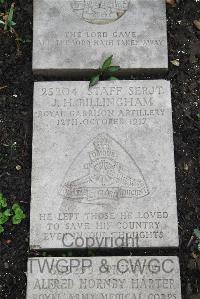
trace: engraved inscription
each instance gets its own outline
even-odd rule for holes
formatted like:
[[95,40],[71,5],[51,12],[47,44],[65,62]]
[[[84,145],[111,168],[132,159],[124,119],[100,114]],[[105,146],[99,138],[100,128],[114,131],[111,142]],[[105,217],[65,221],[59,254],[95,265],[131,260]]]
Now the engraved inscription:
[[[171,110],[170,83],[163,80],[124,80],[114,82],[104,81],[89,89],[88,82],[73,81],[47,82],[39,82],[35,84],[33,117],[33,156],[32,189],[31,233],[30,245],[32,249],[52,248],[56,249],[73,248],[140,248],[178,246],[173,149]],[[97,299],[123,299],[106,297]],[[142,297],[138,299],[159,299]],[[68,299],[81,299],[73,297]]]
[[128,8],[129,1],[127,0],[72,0],[71,2],[71,6],[74,12],[82,19],[90,23],[97,24],[105,24],[113,22],[121,17],[125,13]]
[[[77,200],[81,202],[92,204],[105,204],[112,200],[116,200],[124,198],[140,198],[145,196],[149,193],[147,186],[140,170],[133,159],[121,145],[107,134],[103,133],[98,135],[90,142],[86,146],[75,159],[67,172],[65,180],[61,187],[61,194],[65,200]],[[80,172],[82,174],[77,177]]]
[[28,263],[28,285],[27,290],[28,294],[28,298],[33,299],[181,299],[180,270],[177,257],[171,256],[144,256],[131,256],[107,257],[85,257],[81,258],[77,257],[67,258],[63,257],[31,258]]

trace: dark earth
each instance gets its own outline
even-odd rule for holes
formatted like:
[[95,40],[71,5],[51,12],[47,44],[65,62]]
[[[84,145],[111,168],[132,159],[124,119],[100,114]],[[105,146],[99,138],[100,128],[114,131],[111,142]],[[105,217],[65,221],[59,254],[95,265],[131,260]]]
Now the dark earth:
[[[31,155],[32,121],[33,77],[31,68],[32,50],[32,0],[17,0],[14,18],[16,24],[14,28],[21,40],[16,42],[16,34],[0,31],[0,190],[8,200],[9,205],[16,201],[20,203],[28,217],[19,225],[6,224],[4,233],[0,235],[0,299],[23,299],[26,295],[26,265],[28,256],[46,256],[50,253],[29,251],[29,220],[31,177]],[[101,255],[115,255],[144,254],[161,255],[176,255],[180,256],[182,287],[182,299],[200,299],[200,256],[192,254],[192,250],[186,247],[194,229],[200,227],[200,117],[197,116],[200,112],[200,31],[194,26],[193,21],[200,19],[200,0],[179,0],[175,6],[167,5],[168,27],[169,61],[179,59],[180,65],[176,66],[169,62],[169,72],[164,76],[171,81],[172,89],[173,118],[178,209],[179,223],[180,249],[175,249],[127,250],[123,249],[111,251],[79,251],[51,252],[51,255]],[[4,11],[2,4],[0,11]]]

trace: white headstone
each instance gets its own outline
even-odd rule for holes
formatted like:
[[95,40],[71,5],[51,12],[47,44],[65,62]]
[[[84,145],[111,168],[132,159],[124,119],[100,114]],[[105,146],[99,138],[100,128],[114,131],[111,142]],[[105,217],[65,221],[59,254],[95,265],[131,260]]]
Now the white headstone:
[[94,257],[90,258],[86,257],[64,258],[56,258],[52,257],[44,258],[30,258],[28,264],[28,272],[27,299],[176,299],[181,299],[181,291],[179,263],[177,257],[171,256],[131,256],[123,256],[121,257]]
[[121,66],[123,72],[129,73],[135,71],[145,71],[152,72],[156,70],[166,70],[168,66],[167,37],[166,28],[166,9],[164,0],[55,0],[34,0],[33,57],[33,72],[38,73],[56,75],[65,73],[71,77],[81,71],[86,74],[99,67],[100,63],[110,55],[114,55],[114,63]]
[[92,88],[88,89],[88,82],[41,82],[35,83],[34,95],[32,177],[31,230],[30,243],[32,248],[43,249],[41,248],[112,247],[169,247],[178,246],[178,238],[175,177],[170,83],[163,80],[147,81],[104,81]]

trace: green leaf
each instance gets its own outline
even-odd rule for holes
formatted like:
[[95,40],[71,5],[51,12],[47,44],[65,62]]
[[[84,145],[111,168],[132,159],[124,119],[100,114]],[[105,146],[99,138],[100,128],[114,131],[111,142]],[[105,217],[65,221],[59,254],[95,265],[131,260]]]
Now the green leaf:
[[5,22],[1,20],[0,19],[0,24],[6,25],[5,24]]
[[11,4],[11,5],[8,16],[8,22],[9,26],[11,26],[13,21],[14,8],[14,4]]
[[0,225],[0,234],[4,232],[4,229],[2,225]]
[[12,222],[14,225],[19,224],[21,223],[23,219],[25,219],[26,216],[25,215],[24,213],[20,218],[18,215],[14,215],[12,218]]
[[12,209],[13,210],[15,214],[12,218],[12,223],[15,224],[20,224],[22,220],[26,218],[26,216],[18,203],[14,203],[16,204],[13,204]]
[[198,249],[199,252],[200,250],[200,242],[199,242],[197,247]]
[[120,80],[116,77],[112,76],[108,78],[109,81]]
[[7,207],[7,203],[6,198],[2,195],[4,194],[0,193],[0,208],[4,208]]
[[0,225],[4,224],[8,221],[9,217],[3,213],[0,213]]
[[110,66],[107,70],[110,72],[115,72],[120,70],[120,66]]
[[15,213],[15,209],[16,210],[21,207],[20,206],[18,203],[14,203],[12,206],[12,209]]
[[106,70],[111,66],[113,55],[112,55],[106,59],[102,65],[101,69],[104,70]]
[[22,220],[26,218],[26,216],[21,208],[18,203],[16,203],[12,206],[12,210],[13,209],[15,214],[12,218],[12,223],[15,224],[20,224]]
[[6,209],[3,213],[5,216],[10,217],[12,214],[10,209]]
[[24,43],[28,43],[33,42],[29,39],[16,38],[16,42],[17,41]]
[[200,240],[200,229],[194,229],[194,233],[196,237]]
[[21,223],[22,219],[18,218],[16,215],[12,217],[12,222],[14,225],[19,224]]
[[23,210],[21,208],[17,208],[15,211],[15,215],[18,217],[21,217],[23,214]]
[[91,87],[97,84],[100,78],[100,77],[99,73],[98,75],[93,76],[90,81],[89,86],[90,87]]

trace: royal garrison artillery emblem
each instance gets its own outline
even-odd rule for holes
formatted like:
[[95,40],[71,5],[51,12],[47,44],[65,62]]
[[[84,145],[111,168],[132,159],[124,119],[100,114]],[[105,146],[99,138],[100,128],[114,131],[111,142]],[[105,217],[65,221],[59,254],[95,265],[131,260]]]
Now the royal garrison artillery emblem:
[[71,0],[71,6],[74,12],[81,18],[86,21],[90,23],[97,24],[105,24],[110,23],[120,18],[126,11],[128,9],[128,5],[129,1],[127,0]]
[[133,159],[121,145],[107,134],[103,133],[98,135],[91,141],[83,149],[74,160],[70,166],[60,190],[62,197],[66,200],[78,201],[93,204],[105,204],[109,201],[116,201],[123,198],[131,199],[144,197],[149,194],[148,189],[142,174],[140,170]]

